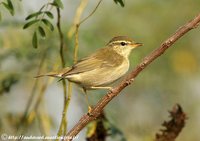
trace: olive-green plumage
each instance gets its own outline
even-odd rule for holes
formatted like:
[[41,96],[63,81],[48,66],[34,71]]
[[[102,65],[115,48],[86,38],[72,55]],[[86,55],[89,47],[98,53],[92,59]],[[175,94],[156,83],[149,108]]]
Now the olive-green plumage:
[[128,58],[131,51],[133,49],[138,46],[139,46],[143,45],[140,43],[136,43],[130,38],[126,36],[117,36],[110,40],[106,46],[105,47],[98,50],[94,53],[87,57],[79,61],[71,67],[70,68],[66,68],[58,72],[51,72],[43,75],[39,75],[38,77],[45,76],[50,76],[64,78],[81,86],[84,90],[91,89],[108,89],[111,87],[105,87],[109,84],[113,82],[121,77],[128,71],[129,67],[129,60]]

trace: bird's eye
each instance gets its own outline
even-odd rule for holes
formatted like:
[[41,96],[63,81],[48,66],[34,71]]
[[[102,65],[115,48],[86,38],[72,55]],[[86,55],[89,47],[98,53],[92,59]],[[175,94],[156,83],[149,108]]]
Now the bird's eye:
[[121,42],[121,45],[124,46],[127,44],[125,42]]

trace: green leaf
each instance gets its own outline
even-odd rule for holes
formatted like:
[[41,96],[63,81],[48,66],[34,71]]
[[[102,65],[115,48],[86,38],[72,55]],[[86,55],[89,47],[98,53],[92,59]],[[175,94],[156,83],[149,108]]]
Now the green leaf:
[[7,0],[7,3],[3,2],[2,3],[7,10],[8,10],[13,17],[14,14],[14,9],[12,4],[10,0]]
[[46,36],[45,32],[43,28],[44,27],[39,26],[38,29],[39,32],[42,37],[45,38]]
[[52,4],[53,5],[59,8],[63,9],[64,8],[63,4],[61,0],[54,0]]
[[14,15],[14,8],[12,3],[11,0],[7,0],[8,6],[9,6],[9,10],[12,16]]
[[117,5],[119,3],[123,8],[125,5],[123,1],[124,0],[114,0],[114,1]]
[[37,32],[35,31],[33,36],[32,39],[32,44],[34,48],[37,48],[38,47],[38,43]]
[[40,15],[41,14],[43,13],[40,11],[37,12],[33,13],[29,15],[24,19],[27,20],[28,20],[34,17],[36,17]]
[[38,22],[39,21],[41,20],[33,20],[27,23],[23,26],[23,29],[25,29]]
[[49,27],[52,32],[54,29],[54,27],[50,21],[46,19],[42,19],[42,21],[45,25]]
[[52,13],[48,11],[43,12],[50,18],[53,19],[54,17]]

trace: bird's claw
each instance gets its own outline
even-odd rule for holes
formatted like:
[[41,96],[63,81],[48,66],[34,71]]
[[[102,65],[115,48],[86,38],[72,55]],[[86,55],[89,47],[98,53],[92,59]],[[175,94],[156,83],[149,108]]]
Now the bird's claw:
[[127,81],[126,82],[127,85],[129,85],[135,80],[133,78]]
[[87,115],[89,116],[93,116],[91,112],[92,112],[92,109],[89,105],[88,107],[88,111]]
[[111,86],[108,90],[109,90],[109,93],[113,93],[113,89],[114,90]]

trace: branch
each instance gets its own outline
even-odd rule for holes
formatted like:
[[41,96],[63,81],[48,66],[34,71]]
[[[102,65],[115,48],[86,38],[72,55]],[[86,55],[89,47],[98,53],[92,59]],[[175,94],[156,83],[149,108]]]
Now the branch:
[[80,4],[77,9],[76,12],[73,22],[73,26],[69,29],[68,36],[70,39],[74,34],[75,32],[77,27],[75,26],[80,23],[80,19],[82,14],[83,14],[83,12],[86,7],[88,3],[88,0],[82,0],[80,3]]
[[[155,50],[143,59],[143,60],[127,77],[117,86],[110,92],[105,95],[96,105],[92,110],[91,113],[92,116],[86,114],[82,116],[80,120],[78,122],[67,134],[68,137],[74,137],[91,121],[95,119],[99,116],[106,105],[116,96],[126,87],[131,84],[134,80],[144,68],[145,68],[153,61],[161,55],[170,47],[180,38],[185,34],[192,29],[196,28],[199,25],[200,21],[200,12],[197,17],[196,17],[192,20],[180,28],[170,37],[161,44],[160,47]],[[69,141],[73,139],[67,139],[64,141]]]
[[86,17],[81,21],[78,23],[79,25],[83,23],[84,22],[94,14],[102,1],[103,0],[99,0],[98,4],[96,6],[92,12]]
[[[57,135],[57,136],[61,136],[61,135],[66,133],[65,130],[66,132],[67,124],[67,118],[66,120],[68,106],[71,98],[71,91],[67,91],[69,92],[67,94],[66,86],[66,82],[63,78],[62,82],[64,95],[64,103],[62,117],[61,121]],[[57,27],[59,35],[60,41],[60,54],[61,62],[63,69],[65,66],[64,53],[63,49],[64,51],[64,41],[63,34],[61,28],[61,19],[60,8],[56,8],[57,12]],[[68,85],[68,89],[72,88],[71,87],[69,83]]]
[[88,2],[88,0],[85,0],[81,1],[81,2],[78,8],[77,9],[76,14],[74,20],[73,26],[70,29],[68,33],[68,37],[71,38],[74,33],[75,35],[75,41],[74,56],[74,63],[76,63],[78,59],[78,45],[79,29],[80,25],[84,22],[90,17],[94,14],[97,9],[102,1],[103,0],[99,0],[98,4],[97,5],[94,9],[87,17],[80,21],[80,18]]
[[61,28],[61,20],[60,9],[58,8],[56,8],[57,12],[57,27],[59,35],[60,41],[60,54],[62,66],[64,69],[65,65],[64,54],[63,52],[64,46],[64,41],[63,34]]

